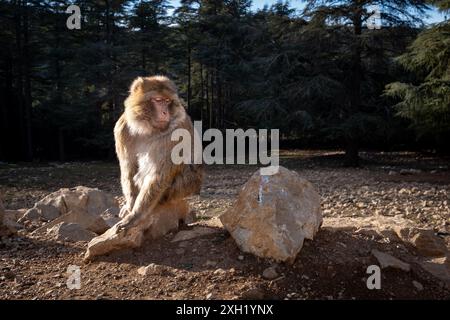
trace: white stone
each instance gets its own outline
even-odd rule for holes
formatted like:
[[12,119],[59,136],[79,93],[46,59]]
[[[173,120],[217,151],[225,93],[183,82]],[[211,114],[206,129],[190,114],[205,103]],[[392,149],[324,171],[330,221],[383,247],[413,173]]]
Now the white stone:
[[270,176],[262,176],[259,170],[253,174],[240,191],[236,204],[220,217],[224,226],[230,233],[242,251],[251,253],[260,257],[272,258],[279,261],[293,262],[303,245],[304,239],[312,240],[322,224],[322,216],[320,204],[320,197],[311,183],[302,178],[298,174],[283,167],[279,167],[278,173]]

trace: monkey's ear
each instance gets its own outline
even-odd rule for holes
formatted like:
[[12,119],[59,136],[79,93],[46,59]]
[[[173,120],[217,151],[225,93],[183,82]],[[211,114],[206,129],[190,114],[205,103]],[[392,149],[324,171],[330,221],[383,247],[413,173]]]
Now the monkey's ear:
[[144,78],[142,77],[137,77],[133,82],[130,88],[130,93],[133,93],[142,88],[142,87],[144,83]]

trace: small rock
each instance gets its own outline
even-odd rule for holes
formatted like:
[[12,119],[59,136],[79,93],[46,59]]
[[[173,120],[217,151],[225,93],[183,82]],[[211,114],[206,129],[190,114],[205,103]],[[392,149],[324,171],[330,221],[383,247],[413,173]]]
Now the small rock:
[[427,271],[437,278],[441,280],[444,285],[450,290],[450,255],[445,257],[440,257],[434,258],[420,262],[420,266]]
[[207,260],[204,265],[208,267],[213,267],[217,265],[217,262],[215,261]]
[[248,300],[260,300],[264,299],[266,295],[264,291],[262,289],[258,288],[251,288],[241,294],[241,299]]
[[377,258],[381,266],[381,268],[386,268],[390,267],[399,269],[408,272],[410,271],[410,265],[396,258],[389,254],[374,249],[370,252]]
[[216,269],[213,273],[217,275],[218,274],[222,274],[226,273],[226,271],[220,268],[218,269]]
[[409,175],[414,174],[421,173],[421,170],[415,169],[401,169],[400,172],[401,175]]
[[175,250],[175,253],[178,255],[182,255],[186,252],[185,251],[183,248],[179,248]]
[[278,274],[275,267],[272,266],[272,267],[267,268],[264,270],[262,275],[264,279],[271,280],[272,280],[278,277]]
[[152,263],[147,266],[143,266],[139,268],[138,268],[137,272],[142,276],[155,275],[167,275],[171,274],[170,270],[167,269],[167,267],[153,263]]
[[190,245],[188,241],[183,241],[185,242],[180,242],[178,246],[181,248],[191,247],[190,246]]
[[217,229],[206,227],[197,226],[190,230],[183,230],[178,232],[172,240],[171,242],[175,242],[184,241],[200,237],[217,233],[218,231]]
[[411,243],[415,246],[420,254],[426,256],[434,257],[445,256],[447,252],[447,248],[444,240],[435,234],[433,230],[419,230],[419,232],[411,239]]
[[237,258],[239,259],[237,260],[243,261],[244,260],[244,256],[243,255],[239,255]]
[[422,291],[424,288],[422,284],[421,283],[414,280],[412,282],[414,286],[418,291]]

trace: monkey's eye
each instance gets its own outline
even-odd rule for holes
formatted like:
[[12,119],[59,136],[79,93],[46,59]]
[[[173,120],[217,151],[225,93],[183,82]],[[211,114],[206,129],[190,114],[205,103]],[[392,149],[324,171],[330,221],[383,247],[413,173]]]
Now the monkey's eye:
[[171,100],[170,99],[166,99],[158,97],[159,98],[152,98],[153,101],[157,103],[162,103],[167,104],[171,103]]

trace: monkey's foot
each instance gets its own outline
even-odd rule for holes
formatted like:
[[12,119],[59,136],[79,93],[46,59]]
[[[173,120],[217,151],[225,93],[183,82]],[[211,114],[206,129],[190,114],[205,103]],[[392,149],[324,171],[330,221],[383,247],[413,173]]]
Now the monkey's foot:
[[142,242],[143,238],[143,232],[134,228],[128,229],[124,229],[121,224],[121,222],[119,222],[113,226],[101,235],[94,238],[89,242],[87,250],[85,254],[84,260],[87,261],[93,260],[92,259],[97,256],[104,255],[113,251],[128,248],[134,248],[140,246]]

